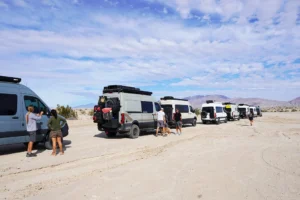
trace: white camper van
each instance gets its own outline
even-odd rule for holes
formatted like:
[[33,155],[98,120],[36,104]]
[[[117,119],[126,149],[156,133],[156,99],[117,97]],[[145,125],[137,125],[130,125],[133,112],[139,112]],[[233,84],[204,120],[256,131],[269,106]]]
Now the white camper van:
[[227,115],[225,112],[224,105],[220,102],[216,102],[212,100],[207,100],[206,103],[202,104],[201,118],[204,125],[205,124],[208,122],[214,122],[217,124],[218,124],[222,121],[226,123],[227,123]]
[[176,111],[177,108],[181,114],[182,120],[182,124],[191,124],[192,126],[196,126],[197,122],[197,117],[194,110],[188,100],[184,99],[175,98],[171,96],[167,96],[160,99],[160,104],[164,109],[164,111],[167,117],[167,120],[170,126],[174,126],[175,124],[173,117]]
[[239,103],[238,108],[240,114],[240,118],[247,118],[250,112],[250,108],[249,105],[245,104],[240,104]]
[[253,111],[254,117],[255,117],[259,116],[257,114],[257,110],[256,106],[250,106],[250,112]]
[[[37,127],[38,127],[36,139],[36,143],[42,142],[47,149],[52,149],[52,142],[49,136],[49,130],[47,126],[47,123],[50,116],[50,109],[41,98],[30,89],[24,85],[20,84],[21,78],[8,77],[4,76],[0,76],[0,145],[23,143],[25,144],[29,142],[29,135],[26,129],[25,115],[26,115],[28,106],[34,106],[34,113],[39,113],[43,111],[42,119],[37,121]],[[62,129],[63,137],[68,136],[68,124],[66,123]]]
[[117,133],[129,135],[130,138],[135,138],[139,137],[141,131],[154,131],[157,127],[157,112],[161,109],[160,105],[156,102],[154,97],[151,96],[153,92],[143,91],[138,88],[131,87],[119,85],[111,85],[103,88],[103,95],[99,97],[98,105],[94,106],[94,112],[93,121],[98,124],[98,130],[104,131],[108,137],[114,137]]
[[227,115],[227,119],[228,121],[233,120],[240,120],[240,117],[238,109],[238,105],[234,103],[228,102],[224,102],[223,104],[225,108],[225,111]]

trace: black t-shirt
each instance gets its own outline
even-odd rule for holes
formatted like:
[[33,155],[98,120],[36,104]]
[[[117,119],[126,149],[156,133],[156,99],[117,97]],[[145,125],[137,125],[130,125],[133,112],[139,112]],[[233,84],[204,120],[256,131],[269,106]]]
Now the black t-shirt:
[[175,113],[174,116],[175,121],[180,121],[181,119],[181,113]]

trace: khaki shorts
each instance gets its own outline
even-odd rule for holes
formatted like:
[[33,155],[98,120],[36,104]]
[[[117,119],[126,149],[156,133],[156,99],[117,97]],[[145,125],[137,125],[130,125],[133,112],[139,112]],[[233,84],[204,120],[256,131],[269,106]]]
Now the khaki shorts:
[[51,131],[50,134],[50,138],[53,138],[62,137],[62,133],[61,130],[57,130],[59,131]]

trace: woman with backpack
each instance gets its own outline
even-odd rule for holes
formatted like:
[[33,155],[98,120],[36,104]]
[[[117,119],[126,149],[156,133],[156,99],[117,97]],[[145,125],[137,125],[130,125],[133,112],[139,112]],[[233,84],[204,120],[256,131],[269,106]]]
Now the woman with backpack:
[[253,125],[253,121],[254,115],[253,111],[250,111],[250,113],[248,117],[249,117],[251,127]]
[[57,115],[57,111],[53,109],[51,111],[51,116],[48,122],[48,126],[51,131],[50,133],[50,137],[52,141],[52,143],[53,151],[51,155],[56,156],[56,143],[58,143],[60,150],[60,155],[62,155],[64,154],[62,144],[62,134],[61,129],[64,125],[65,124],[61,125],[60,122],[66,123],[66,120],[62,118]]

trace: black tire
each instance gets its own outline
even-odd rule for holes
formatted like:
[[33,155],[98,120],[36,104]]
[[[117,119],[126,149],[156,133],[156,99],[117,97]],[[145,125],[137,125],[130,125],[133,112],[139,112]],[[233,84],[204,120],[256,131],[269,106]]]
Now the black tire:
[[45,148],[48,150],[52,150],[52,141],[50,137],[48,136],[50,135],[47,135],[46,140],[44,144]]
[[197,120],[195,118],[192,123],[192,127],[193,125],[195,127],[197,124]]
[[224,122],[227,123],[227,118],[225,118]]
[[219,125],[220,123],[220,119],[219,118],[215,120],[217,121],[215,121],[216,125]]
[[201,122],[204,124],[208,123],[204,120]]
[[[46,138],[44,145],[44,147],[48,150],[52,150],[53,148],[52,141],[50,137],[49,138],[49,134]],[[61,138],[63,147],[64,147],[63,140],[63,138]],[[59,148],[58,144],[57,143],[56,147]]]
[[118,133],[114,132],[109,132],[106,134],[108,138],[116,137],[116,134]]
[[140,134],[140,130],[138,126],[135,124],[134,123],[131,127],[131,129],[129,133],[129,137],[133,139],[138,138]]

